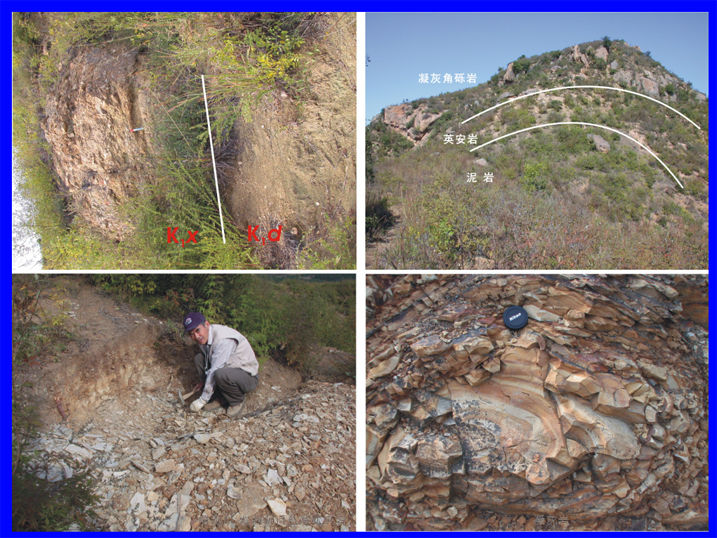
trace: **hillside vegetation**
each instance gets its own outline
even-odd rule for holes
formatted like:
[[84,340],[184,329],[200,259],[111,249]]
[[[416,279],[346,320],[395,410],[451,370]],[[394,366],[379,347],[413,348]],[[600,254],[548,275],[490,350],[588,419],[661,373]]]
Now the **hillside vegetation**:
[[[368,265],[383,268],[578,269],[706,269],[708,257],[708,99],[635,47],[607,39],[514,61],[481,86],[388,107],[367,126],[367,239],[372,242]],[[675,108],[702,127],[697,128],[667,108],[642,97],[616,91],[596,89],[561,90],[525,98],[461,124],[475,114],[511,98],[545,89],[581,85],[595,85],[621,88],[649,96]],[[685,187],[681,189],[659,162],[629,139],[607,129],[572,125],[538,128],[491,144],[474,152],[469,149],[520,129],[555,122],[583,122],[604,125],[640,141],[660,157]],[[488,173],[493,182],[483,181]]]

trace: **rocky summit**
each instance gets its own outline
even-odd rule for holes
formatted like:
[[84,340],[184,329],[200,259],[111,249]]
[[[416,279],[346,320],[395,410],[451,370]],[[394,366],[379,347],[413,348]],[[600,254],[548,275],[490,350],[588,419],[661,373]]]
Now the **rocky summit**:
[[[708,456],[708,391],[707,278],[700,276],[429,276],[369,276],[367,286],[367,527],[379,530],[650,530],[707,528]],[[525,328],[513,332],[504,325],[503,312],[511,305],[521,305],[530,317]]]

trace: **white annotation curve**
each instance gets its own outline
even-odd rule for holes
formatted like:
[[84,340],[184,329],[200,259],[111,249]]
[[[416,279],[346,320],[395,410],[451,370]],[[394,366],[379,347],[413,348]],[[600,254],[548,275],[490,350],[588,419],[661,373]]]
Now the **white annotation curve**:
[[632,141],[648,152],[652,156],[661,164],[674,179],[681,188],[684,189],[683,185],[675,175],[663,161],[649,148],[634,138],[618,130],[604,125],[585,122],[556,122],[537,125],[526,128],[503,135],[470,149],[470,153],[505,138],[535,129],[561,125],[577,125],[594,127],[607,130],[618,134]]
[[617,91],[639,96],[645,98],[663,106],[673,111],[696,127],[701,130],[700,126],[681,112],[661,101],[644,94],[621,88],[595,85],[578,85],[574,86],[568,86],[546,89],[515,97],[486,109],[460,123],[463,124],[482,115],[498,108],[519,100],[544,93],[572,89],[599,89]]

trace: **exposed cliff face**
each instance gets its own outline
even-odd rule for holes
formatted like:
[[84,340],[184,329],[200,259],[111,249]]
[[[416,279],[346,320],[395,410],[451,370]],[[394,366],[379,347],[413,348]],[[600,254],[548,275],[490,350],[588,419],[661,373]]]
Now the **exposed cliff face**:
[[421,105],[414,107],[409,104],[402,104],[384,108],[383,121],[389,128],[405,137],[415,144],[420,145],[425,142],[431,133],[426,132],[430,125],[438,119],[441,115],[440,113],[430,113],[425,105]]
[[[703,277],[652,278],[648,277],[423,277],[417,276],[368,278],[367,469],[369,527],[433,529],[485,528],[492,514],[530,514],[571,520],[570,528],[595,528],[609,518],[613,529],[636,525],[642,528],[707,528],[707,337],[706,328],[707,282]],[[530,317],[527,327],[513,333],[503,325],[502,312],[511,304],[523,305]],[[527,529],[525,516],[521,524],[511,523],[513,530]]]
[[[151,161],[152,149],[151,117],[157,106],[152,100],[146,71],[143,67],[142,57],[137,50],[121,45],[75,49],[61,67],[58,79],[44,109],[45,118],[42,126],[44,135],[50,146],[52,163],[57,174],[59,187],[69,201],[71,211],[86,221],[90,226],[109,238],[120,240],[125,238],[132,232],[132,225],[128,217],[117,212],[118,205],[136,193],[139,185],[152,181],[156,170]],[[131,128],[144,127],[143,131],[131,132]]]

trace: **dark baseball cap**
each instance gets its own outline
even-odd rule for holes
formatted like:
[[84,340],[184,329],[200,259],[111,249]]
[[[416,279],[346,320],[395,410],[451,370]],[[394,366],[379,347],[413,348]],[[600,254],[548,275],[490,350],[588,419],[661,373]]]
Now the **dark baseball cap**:
[[197,326],[206,322],[204,315],[198,312],[188,312],[184,317],[183,324],[185,332],[189,332],[196,328]]

